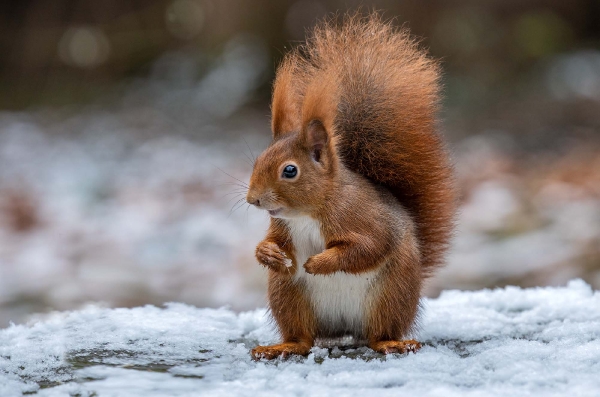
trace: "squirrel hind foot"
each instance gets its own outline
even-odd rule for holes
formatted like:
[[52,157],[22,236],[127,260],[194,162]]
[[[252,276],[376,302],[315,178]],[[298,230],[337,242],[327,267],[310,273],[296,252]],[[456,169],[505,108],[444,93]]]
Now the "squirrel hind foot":
[[383,354],[387,354],[398,353],[403,354],[411,352],[415,353],[421,348],[421,344],[415,340],[410,340],[396,341],[390,340],[388,341],[378,341],[369,343],[369,347],[374,350],[378,352]]
[[251,351],[251,354],[254,360],[259,360],[264,359],[271,360],[281,356],[282,358],[286,358],[292,355],[297,355],[306,356],[309,354],[311,346],[305,343],[291,342],[284,343],[268,346],[258,346]]

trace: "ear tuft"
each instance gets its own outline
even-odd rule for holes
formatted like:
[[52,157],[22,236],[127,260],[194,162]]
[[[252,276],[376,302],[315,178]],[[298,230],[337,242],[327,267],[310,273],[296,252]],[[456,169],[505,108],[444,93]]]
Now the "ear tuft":
[[278,68],[273,89],[271,108],[272,114],[272,124],[273,138],[276,139],[280,136],[292,132],[299,131],[301,127],[301,109],[300,88],[303,83],[299,77],[300,71],[300,59],[297,51],[293,51],[286,54],[283,61]]
[[326,130],[324,126],[321,121],[315,119],[310,122],[307,127],[307,139],[308,147],[310,148],[312,157],[315,161],[320,162],[323,149],[324,149],[327,144],[328,140],[328,135]]

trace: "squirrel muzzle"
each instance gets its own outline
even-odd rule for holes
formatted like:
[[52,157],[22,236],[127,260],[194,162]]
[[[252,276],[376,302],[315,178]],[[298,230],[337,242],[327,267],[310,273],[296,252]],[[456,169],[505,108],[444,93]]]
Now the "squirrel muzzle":
[[250,204],[260,208],[261,205],[259,196],[249,191],[246,197],[246,201]]

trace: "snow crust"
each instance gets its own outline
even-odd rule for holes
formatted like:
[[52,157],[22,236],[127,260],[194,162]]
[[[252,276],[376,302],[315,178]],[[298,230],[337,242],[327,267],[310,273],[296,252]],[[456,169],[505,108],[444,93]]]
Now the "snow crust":
[[600,394],[600,293],[580,280],[573,280],[565,287],[552,287],[529,289],[509,288],[471,292],[446,291],[437,299],[424,299],[418,339],[425,344],[418,354],[382,356],[364,347],[344,349],[313,348],[308,358],[256,362],[251,360],[248,350],[258,343],[273,343],[278,341],[265,308],[237,314],[228,309],[203,309],[177,303],[168,304],[161,308],[150,306],[127,309],[89,307],[79,311],[54,313],[43,319],[26,325],[13,325],[0,331],[0,396],[11,396],[32,393],[42,396],[177,396],[198,395],[221,396],[350,396],[375,395],[382,396],[425,395],[429,396],[546,395],[596,396]]

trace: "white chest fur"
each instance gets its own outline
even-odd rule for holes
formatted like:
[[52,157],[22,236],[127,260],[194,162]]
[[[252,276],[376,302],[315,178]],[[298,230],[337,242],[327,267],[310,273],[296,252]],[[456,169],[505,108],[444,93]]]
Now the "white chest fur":
[[312,275],[305,272],[303,265],[309,257],[322,252],[325,248],[325,243],[321,231],[319,222],[309,217],[286,219],[288,224],[295,249],[298,268],[295,277],[297,282],[304,284],[306,292],[312,304],[319,322],[327,332],[336,333],[350,332],[356,335],[362,333],[366,306],[367,308],[372,282],[376,275],[376,270],[356,275],[341,272],[337,272],[330,275]]

